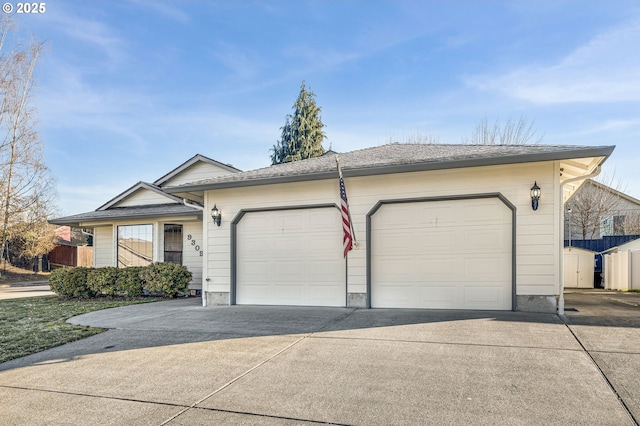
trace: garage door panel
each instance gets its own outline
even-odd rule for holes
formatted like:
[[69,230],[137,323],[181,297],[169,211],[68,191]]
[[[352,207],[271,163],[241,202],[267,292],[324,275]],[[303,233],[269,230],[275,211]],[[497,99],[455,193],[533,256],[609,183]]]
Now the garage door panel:
[[[411,227],[415,224],[421,225],[421,227],[430,228],[445,227],[454,223],[454,212],[451,206],[443,206],[432,208],[425,207],[424,208],[412,209],[411,220]],[[411,207],[411,204],[407,205]]]
[[374,266],[374,273],[380,277],[380,281],[384,283],[388,281],[409,281],[412,276],[409,273],[413,264],[412,260],[404,258],[395,257],[393,258],[375,258],[371,260]]
[[469,306],[470,309],[496,309],[496,306],[502,307],[498,309],[507,310],[511,308],[511,303],[510,298],[505,298],[500,286],[490,287],[485,286],[481,288],[471,287],[466,286],[465,289],[465,305]]
[[300,286],[294,285],[276,285],[276,295],[277,299],[285,303],[288,302],[294,302],[300,299],[302,294]]
[[488,229],[471,229],[462,235],[463,247],[460,248],[466,251],[477,252],[478,250],[491,251],[502,251],[502,252],[510,250],[510,229],[506,230],[497,228],[493,226]]
[[271,250],[272,242],[267,240],[263,238],[249,238],[244,241],[244,248],[246,252],[251,253],[261,253],[266,251]]
[[236,303],[241,304],[331,306],[344,306],[346,298],[345,262],[342,255],[342,225],[340,212],[335,208],[309,209],[255,212],[246,213],[237,225],[236,239]]
[[456,262],[450,257],[439,255],[440,256],[426,257],[423,259],[418,259],[415,261],[421,263],[415,277],[422,282],[431,277],[438,277],[441,279],[445,279],[452,275],[456,275]]
[[306,290],[306,297],[310,300],[314,302],[314,304],[323,306],[331,302],[334,298],[335,289],[333,283],[327,283],[326,285],[316,284]]
[[505,219],[502,207],[493,203],[485,204],[479,203],[473,206],[465,206],[463,209],[463,223],[466,225],[476,226],[480,224],[482,225],[499,224],[504,223]]
[[[512,214],[510,209],[497,198],[417,202],[383,205],[372,217],[372,246],[371,250],[372,272],[371,306],[378,307],[434,308],[453,309],[511,309],[512,287],[511,277],[512,259]],[[396,230],[392,218],[399,216],[404,226],[411,226],[410,232]],[[379,220],[378,213],[384,213],[385,220]]]
[[373,297],[381,300],[388,301],[396,307],[405,307],[404,304],[407,304],[408,300],[407,294],[411,294],[412,290],[413,290],[411,285],[399,283],[395,285],[382,285],[378,287],[376,293],[373,294]]
[[265,297],[267,297],[272,290],[269,286],[263,285],[246,285],[247,294],[251,296],[246,303],[254,303],[253,300],[260,300]]
[[330,281],[335,278],[336,273],[335,272],[341,268],[344,269],[345,267],[343,262],[317,260],[307,265],[307,267],[313,276],[317,277],[318,281],[323,281],[325,280]]
[[489,280],[504,281],[505,274],[510,271],[510,258],[499,257],[491,258],[483,256],[476,258],[466,258],[463,260],[464,266],[464,278],[468,280]]
[[382,231],[379,236],[378,235],[376,241],[384,241],[389,247],[395,250],[401,250],[407,247],[407,240],[411,238],[411,233],[407,230],[396,230],[395,232],[392,230],[388,230],[386,231]]
[[405,249],[408,251],[414,252],[416,246],[421,253],[441,253],[445,251],[453,250],[455,246],[455,242],[457,238],[455,230],[451,229],[443,230],[434,230],[430,231],[425,229],[416,229],[412,235],[410,246],[405,243]]
[[298,235],[291,236],[275,235],[272,248],[274,257],[279,258],[284,258],[288,257],[292,254],[297,253],[304,249],[304,246],[309,244],[302,240]]
[[271,275],[270,270],[273,266],[273,264],[269,262],[263,261],[254,261],[245,263],[244,270],[244,274],[247,278],[256,279],[262,277]]
[[331,215],[327,215],[326,212],[311,212],[307,225],[309,228],[309,226],[319,233],[324,233],[328,231],[333,232],[335,227],[335,218]]
[[290,261],[284,261],[280,260],[280,261],[275,262],[275,275],[276,276],[272,275],[267,278],[273,278],[277,277],[280,281],[293,281],[300,280],[305,278],[305,266],[302,262]]

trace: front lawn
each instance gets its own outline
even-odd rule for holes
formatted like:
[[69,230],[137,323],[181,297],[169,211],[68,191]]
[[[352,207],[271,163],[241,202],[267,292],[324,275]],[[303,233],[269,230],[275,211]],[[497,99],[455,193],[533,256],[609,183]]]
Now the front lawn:
[[134,304],[151,302],[162,299],[154,298],[123,300],[103,298],[80,300],[67,299],[56,296],[42,296],[36,297],[13,299],[0,301],[0,363],[41,351],[46,349],[77,340],[105,331],[105,329],[72,325],[65,321],[74,316],[98,310]]

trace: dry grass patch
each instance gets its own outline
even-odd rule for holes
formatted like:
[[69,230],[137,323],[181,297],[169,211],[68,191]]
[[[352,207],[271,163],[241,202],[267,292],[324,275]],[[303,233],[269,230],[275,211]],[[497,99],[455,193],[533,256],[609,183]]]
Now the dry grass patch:
[[162,299],[153,298],[137,299],[132,300],[103,298],[84,300],[63,299],[57,296],[41,296],[36,297],[13,299],[0,301],[0,363],[41,351],[66,343],[81,339],[105,331],[104,329],[69,324],[65,321],[74,316],[98,310],[134,304],[151,302]]

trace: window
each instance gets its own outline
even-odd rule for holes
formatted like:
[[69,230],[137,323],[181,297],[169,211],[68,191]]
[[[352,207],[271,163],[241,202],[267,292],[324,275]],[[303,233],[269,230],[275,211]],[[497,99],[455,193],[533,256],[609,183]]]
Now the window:
[[182,225],[174,225],[166,224],[164,227],[164,261],[182,265],[182,253],[183,249],[182,234]]
[[626,217],[625,215],[617,215],[613,216],[604,217],[601,221],[600,228],[601,232],[601,236],[617,236],[626,234],[624,228]]
[[130,225],[117,227],[118,240],[117,251],[118,267],[123,268],[131,266],[145,266],[151,264],[153,260],[153,229],[151,224],[146,225]]

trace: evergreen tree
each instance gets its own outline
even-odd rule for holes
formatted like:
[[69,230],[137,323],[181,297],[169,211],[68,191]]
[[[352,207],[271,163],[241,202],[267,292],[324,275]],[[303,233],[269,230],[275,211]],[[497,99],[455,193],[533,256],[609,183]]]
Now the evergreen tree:
[[281,137],[272,148],[271,160],[273,164],[277,164],[300,160],[315,157],[322,155],[325,151],[322,145],[322,141],[326,137],[323,131],[324,125],[321,120],[320,115],[321,108],[316,105],[315,100],[315,94],[307,90],[303,81],[301,87],[299,96],[293,106],[294,113],[286,116],[285,124],[281,129]]

